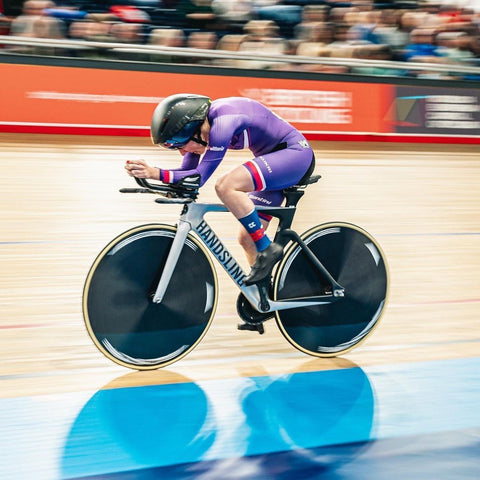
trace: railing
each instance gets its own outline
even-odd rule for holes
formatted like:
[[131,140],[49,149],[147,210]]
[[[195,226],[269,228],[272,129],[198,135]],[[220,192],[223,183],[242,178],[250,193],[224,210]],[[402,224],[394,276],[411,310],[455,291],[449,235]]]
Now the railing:
[[[441,74],[480,77],[480,67],[451,63],[442,64],[430,63],[373,60],[332,57],[311,57],[307,56],[271,54],[263,55],[256,52],[252,54],[228,51],[199,49],[182,47],[170,47],[154,45],[140,45],[109,42],[87,41],[64,39],[53,39],[31,38],[12,36],[0,36],[1,54],[13,53],[17,54],[22,52],[4,46],[19,46],[30,47],[35,54],[35,49],[46,48],[65,50],[103,52],[109,52],[114,55],[125,53],[132,54],[144,54],[156,56],[164,55],[187,59],[187,63],[190,58],[213,60],[250,61],[262,61],[275,64],[340,66],[349,68],[356,67],[378,68],[393,70],[400,70],[404,72],[433,72]],[[275,66],[269,67],[274,70]],[[241,68],[235,65],[235,68]],[[247,64],[244,68],[248,68]]]

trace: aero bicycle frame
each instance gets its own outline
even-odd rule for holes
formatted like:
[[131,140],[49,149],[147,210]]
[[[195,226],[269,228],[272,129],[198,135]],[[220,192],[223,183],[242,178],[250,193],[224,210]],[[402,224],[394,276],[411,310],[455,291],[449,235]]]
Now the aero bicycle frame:
[[[246,286],[243,282],[246,274],[233,256],[217,236],[204,217],[208,212],[229,212],[224,204],[205,203],[196,203],[193,198],[157,198],[156,203],[183,203],[184,207],[179,220],[176,233],[160,279],[153,297],[153,303],[161,303],[189,232],[194,231],[200,240],[218,261],[255,309],[261,312],[270,312],[294,308],[325,304],[329,304],[344,296],[344,289],[336,281],[311,251],[298,234],[290,229],[296,210],[296,205],[304,192],[297,187],[284,191],[287,198],[287,206],[273,207],[257,206],[257,211],[279,218],[279,223],[274,241],[285,247],[288,242],[292,241],[300,246],[313,264],[329,282],[332,288],[331,293],[317,296],[293,298],[274,301],[268,297],[268,288],[264,285],[254,285]],[[142,191],[171,192],[168,186],[164,187],[153,185],[145,180],[134,179],[147,190],[129,189],[121,189],[125,192]]]

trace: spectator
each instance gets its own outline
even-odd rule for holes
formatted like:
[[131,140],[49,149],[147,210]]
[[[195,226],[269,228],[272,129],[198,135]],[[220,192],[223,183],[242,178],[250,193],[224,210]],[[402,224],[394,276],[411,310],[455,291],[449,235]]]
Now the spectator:
[[323,21],[314,21],[310,22],[303,22],[297,25],[295,32],[295,37],[298,42],[309,42],[327,44],[331,43],[334,38],[334,24]]
[[[46,11],[55,5],[51,1],[29,0],[24,3],[21,14],[11,22],[10,35],[24,37],[48,39],[60,39],[65,38],[66,34],[65,24],[60,20],[46,15]],[[20,53],[31,53],[43,55],[49,55],[57,53],[62,53],[65,51],[59,48],[33,45],[34,46],[17,46],[9,47],[9,51],[14,51]]]
[[71,39],[84,41],[88,40],[89,34],[90,22],[86,21],[73,21],[70,25],[68,31],[68,35]]
[[253,4],[251,0],[212,0],[212,8],[217,17],[229,26],[229,28],[232,33],[236,33],[243,29],[243,27],[247,22],[253,18]]
[[[472,42],[475,37],[467,35],[463,32],[440,32],[437,36],[438,49],[445,61],[454,65],[476,66],[475,55],[472,49]],[[464,78],[464,74],[457,73],[453,67],[448,75],[452,78]]]
[[216,48],[217,42],[217,37],[216,33],[212,32],[204,31],[200,31],[196,32],[192,32],[189,36],[187,40],[187,45],[189,48],[206,49],[212,50]]
[[[187,40],[187,48],[206,50],[215,50],[217,46],[217,36],[215,32],[203,31],[196,32],[192,32],[189,36]],[[214,62],[211,56],[205,57],[191,56],[183,60],[191,63],[204,64],[213,64]]]
[[[68,36],[73,40],[77,40],[86,42],[91,41],[108,43],[116,41],[114,36],[112,34],[112,27],[115,23],[106,20],[104,21],[97,21],[85,19],[86,20],[72,21],[69,27]],[[85,58],[100,59],[110,58],[112,54],[108,49],[91,49],[87,46],[83,47],[79,45],[75,48],[70,50],[70,55],[73,56]]]
[[42,16],[45,9],[55,6],[53,2],[40,0],[27,0],[23,5],[22,10],[22,14],[15,18],[11,23],[10,34],[14,36],[31,37],[35,37],[34,26],[36,21]]
[[406,11],[401,15],[400,22],[400,28],[409,35],[415,28],[428,25],[428,20],[429,14],[425,12],[413,11]]
[[241,44],[247,39],[248,35],[244,34],[227,34],[222,37],[217,43],[217,49],[231,52],[235,52],[239,51]]
[[383,10],[380,19],[380,21],[374,29],[375,36],[379,44],[387,45],[391,48],[392,54],[392,58],[395,60],[397,56],[405,47],[409,42],[409,32],[401,29],[400,22],[402,11],[394,10]]
[[283,4],[283,2],[264,2],[260,5],[257,1],[256,4],[255,13],[258,19],[265,20],[272,20],[278,25],[281,36],[287,39],[291,39],[294,34],[294,27],[302,21],[302,7],[298,5]]
[[[182,29],[174,28],[158,28],[152,30],[150,33],[148,42],[150,45],[154,45],[162,47],[170,47],[177,48],[184,47],[186,40],[184,31]],[[175,54],[176,53],[166,51],[164,52],[152,53],[150,56],[150,60],[156,62],[164,62],[175,63],[183,61],[183,57]]]
[[351,27],[347,23],[336,25],[335,30],[334,41],[327,46],[331,49],[331,56],[333,57],[352,58],[355,47],[359,45],[367,45],[372,43],[362,38],[363,33],[359,26]]
[[[263,55],[273,55],[278,56],[286,53],[287,47],[286,40],[279,36],[279,29],[275,22],[268,20],[251,20],[244,26],[244,31],[248,36],[240,43],[238,52],[249,55],[253,57],[258,54]],[[245,68],[266,69],[276,65],[276,62],[271,62],[264,60],[239,60],[235,62],[236,67]]]
[[473,53],[470,49],[471,37],[462,32],[450,32],[442,32],[437,35],[438,52],[441,56],[446,58],[449,62],[459,64],[471,64],[475,57]]
[[143,25],[138,23],[129,23],[117,22],[113,23],[110,29],[110,34],[113,42],[132,44],[141,44],[143,41]]
[[[115,22],[111,25],[110,32],[111,41],[117,43],[124,43],[132,46],[144,43],[144,25],[141,23],[133,23]],[[122,60],[139,61],[149,61],[150,57],[148,53],[133,51],[125,51],[117,48],[114,57]]]
[[[53,39],[58,40],[66,38],[66,31],[64,21],[44,15],[38,18],[34,23],[33,32],[34,37],[42,39]],[[32,53],[39,55],[47,55],[64,54],[67,50],[61,47],[47,46],[35,46]]]
[[302,22],[326,22],[328,19],[328,15],[329,9],[326,5],[310,4],[306,4],[303,8],[302,17]]
[[[389,46],[385,45],[375,45],[366,45],[355,48],[353,54],[354,58],[369,60],[376,60],[381,62],[390,61],[393,59],[393,53]],[[360,66],[355,66],[351,68],[351,73],[373,76],[392,76],[396,77],[404,75],[404,70],[396,68],[382,66],[380,65]]]
[[348,46],[352,44],[349,38],[349,34],[350,26],[346,23],[337,23],[334,25],[333,40],[330,44],[330,46],[335,47],[339,47]]
[[[380,2],[365,0],[310,2],[284,2],[276,0],[147,0],[105,1],[99,4],[72,0],[61,0],[56,4],[48,0],[26,0],[21,15],[15,18],[0,17],[0,28],[7,29],[11,35],[57,39],[64,38],[67,31],[70,38],[76,39],[137,44],[144,42],[150,29],[149,44],[167,47],[183,47],[237,51],[253,57],[259,54],[283,55],[288,54],[318,57],[347,57],[372,60],[385,58],[413,62],[479,65],[480,47],[480,0],[476,4],[461,0],[426,2],[386,0]],[[325,65],[286,64],[255,59],[249,60],[203,59],[168,53],[143,56],[130,52],[128,59],[178,62],[205,63],[226,66],[324,71]],[[7,46],[11,50],[27,53],[33,52],[33,47]],[[109,49],[90,51],[100,58],[110,55]],[[168,10],[168,16],[159,13],[162,8],[154,8],[153,4]],[[385,74],[385,69],[378,71],[373,67],[371,74]],[[368,70],[362,67],[354,72],[367,74]],[[38,53],[58,53],[52,50],[37,50]],[[431,75],[430,71],[419,75]],[[378,49],[369,47],[378,44]]]
[[403,58],[405,61],[424,62],[435,62],[441,55],[435,42],[435,30],[428,28],[415,28],[410,35],[410,42],[403,51]]
[[167,47],[181,47],[185,46],[185,35],[183,29],[157,28],[151,31],[149,37],[149,43],[153,45],[157,45]]

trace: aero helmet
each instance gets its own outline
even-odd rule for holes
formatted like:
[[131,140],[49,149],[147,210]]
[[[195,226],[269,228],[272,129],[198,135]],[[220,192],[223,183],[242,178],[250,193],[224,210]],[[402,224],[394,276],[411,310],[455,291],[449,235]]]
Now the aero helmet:
[[159,103],[154,112],[151,123],[151,136],[153,143],[171,149],[177,149],[182,147],[191,140],[202,124],[207,116],[210,107],[211,101],[209,97],[193,94],[175,94],[165,98]]

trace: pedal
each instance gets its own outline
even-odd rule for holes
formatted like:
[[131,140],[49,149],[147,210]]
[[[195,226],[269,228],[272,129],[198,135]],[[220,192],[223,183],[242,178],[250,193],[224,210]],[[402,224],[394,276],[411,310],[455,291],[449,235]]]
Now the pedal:
[[250,323],[244,323],[242,324],[237,324],[237,328],[238,330],[247,331],[256,331],[260,334],[264,334],[265,330],[264,331],[263,323],[252,324]]

